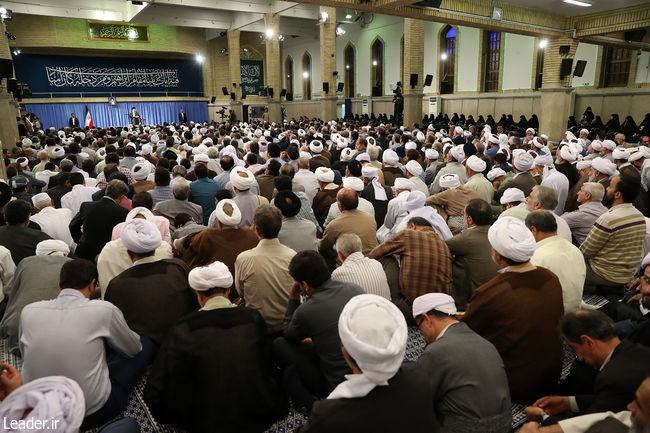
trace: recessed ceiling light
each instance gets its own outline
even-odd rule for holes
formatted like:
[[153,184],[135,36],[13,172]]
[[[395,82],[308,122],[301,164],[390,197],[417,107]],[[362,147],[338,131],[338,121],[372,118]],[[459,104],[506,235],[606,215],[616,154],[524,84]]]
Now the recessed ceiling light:
[[562,0],[566,3],[578,6],[587,7],[588,7],[592,6],[592,4],[585,2],[577,0]]

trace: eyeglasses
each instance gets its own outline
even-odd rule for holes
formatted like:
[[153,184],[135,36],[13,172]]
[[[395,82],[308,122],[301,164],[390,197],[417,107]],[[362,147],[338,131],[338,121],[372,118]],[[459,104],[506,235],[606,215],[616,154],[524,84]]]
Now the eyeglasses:
[[424,320],[424,319],[423,315],[420,315],[415,318],[416,325],[419,327],[422,323]]
[[643,274],[640,278],[641,283],[646,284],[650,284],[650,278],[644,275]]

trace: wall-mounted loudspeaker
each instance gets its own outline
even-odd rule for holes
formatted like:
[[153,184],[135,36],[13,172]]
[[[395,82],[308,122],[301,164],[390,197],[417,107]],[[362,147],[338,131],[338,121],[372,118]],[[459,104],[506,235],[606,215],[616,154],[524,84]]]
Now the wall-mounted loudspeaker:
[[337,86],[337,92],[343,92],[344,88],[344,84],[343,82],[339,82]]
[[329,84],[328,82],[324,82],[322,83],[323,91],[323,92],[327,94],[329,91]]
[[229,93],[227,87],[223,86],[225,87],[222,87],[222,91],[224,96],[228,96]]
[[418,74],[410,74],[410,84],[413,89],[417,84],[418,82]]
[[281,89],[281,93],[280,95],[281,97],[285,97],[287,93],[287,90],[285,89]]
[[563,45],[559,46],[559,54],[562,55],[568,55],[570,51],[570,46],[568,45]]
[[575,68],[573,74],[574,77],[582,77],[586,66],[587,62],[586,60],[577,60]]
[[269,87],[268,90],[268,96],[272,98],[274,94],[274,89]]
[[212,104],[214,104],[216,100],[216,96],[212,96],[211,101]]
[[562,59],[561,63],[560,74],[560,78],[563,79],[567,76],[571,75],[573,60],[572,58],[565,58],[567,59]]
[[429,74],[427,74],[425,78],[424,86],[430,86],[432,85],[433,75]]

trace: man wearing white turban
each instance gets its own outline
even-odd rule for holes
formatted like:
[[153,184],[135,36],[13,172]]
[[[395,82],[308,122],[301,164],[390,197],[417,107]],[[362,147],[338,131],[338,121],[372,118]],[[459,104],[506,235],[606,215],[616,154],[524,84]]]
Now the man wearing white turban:
[[536,267],[529,262],[535,251],[536,243],[534,236],[520,219],[512,217],[501,217],[488,230],[488,238],[492,248],[492,257],[501,270],[497,276],[476,289],[463,320],[474,331],[493,344],[503,359],[513,402],[532,401],[555,387],[560,375],[563,356],[562,342],[557,333],[556,326],[563,314],[562,287],[557,277],[549,270]]
[[501,357],[493,345],[470,329],[467,324],[457,321],[455,299],[444,293],[429,293],[416,298],[413,304],[413,316],[427,343],[423,353],[417,361],[417,365],[426,373],[435,392],[434,404],[441,431],[472,431],[488,433],[505,432],[511,430],[511,404],[507,379]]
[[188,289],[187,276],[190,268],[179,259],[166,259],[158,260],[155,256],[156,249],[162,244],[162,237],[154,224],[144,219],[135,218],[125,223],[119,236],[133,264],[134,265],[111,280],[105,292],[105,299],[121,309],[129,326],[139,334],[148,336],[155,342],[160,344],[165,334],[175,322],[186,314],[196,309],[196,299]]
[[34,221],[41,227],[41,231],[53,238],[63,241],[70,247],[74,249],[76,246],[70,233],[69,224],[74,216],[70,210],[65,208],[55,209],[53,201],[49,195],[45,193],[39,193],[32,197],[33,208],[37,213],[30,217],[30,221]]
[[384,174],[376,168],[368,164],[362,167],[361,173],[365,186],[363,191],[361,197],[369,201],[373,205],[375,212],[374,214],[377,227],[379,227],[383,224],[387,210],[389,201],[393,198],[393,192],[392,188],[381,183],[381,177]]
[[[344,177],[342,187],[350,189],[356,192],[359,197],[358,209],[369,214],[374,217],[375,212],[374,207],[371,202],[360,196],[365,187],[364,183],[360,178],[354,177]],[[331,204],[323,227],[325,227],[336,218],[341,215],[341,211],[338,206],[337,202]]]
[[131,170],[135,182],[132,184],[136,192],[148,191],[154,189],[156,185],[154,181],[148,180],[148,178],[151,172],[151,163],[147,161],[135,164]]
[[405,174],[406,178],[413,182],[415,189],[422,192],[427,196],[429,195],[428,189],[425,183],[421,180],[420,175],[422,174],[423,170],[422,166],[415,160],[411,160],[404,166],[405,170]]
[[502,182],[494,195],[494,199],[499,201],[507,188],[516,188],[522,191],[527,197],[535,186],[537,186],[537,182],[530,172],[529,172],[535,165],[533,156],[521,149],[514,149],[512,153],[513,159],[513,164],[515,175],[507,181]]
[[457,147],[449,147],[450,150],[444,154],[444,161],[448,163],[438,170],[435,178],[429,187],[429,191],[431,195],[436,194],[442,190],[439,183],[441,177],[446,174],[457,174],[462,185],[465,184],[468,180],[465,166],[461,163],[465,158],[464,152],[462,150],[462,145],[459,150]]
[[399,163],[399,157],[395,151],[391,149],[386,149],[382,155],[382,163],[383,167],[381,170],[384,176],[385,185],[389,186],[393,186],[396,178],[404,177],[404,174],[398,165]]
[[473,154],[467,159],[466,166],[466,172],[468,180],[463,186],[465,189],[472,190],[478,193],[481,198],[491,204],[494,193],[494,189],[492,184],[483,174],[487,167],[487,163],[482,159]]
[[232,199],[237,205],[241,214],[241,220],[238,226],[245,228],[250,227],[252,223],[255,210],[262,204],[268,204],[268,200],[264,197],[254,194],[250,189],[256,182],[254,174],[244,167],[234,166],[230,172],[230,181],[236,196]]
[[[345,357],[354,374],[346,375],[346,380],[337,386],[327,399],[317,402],[303,430],[308,433],[317,432],[342,431],[340,426],[345,426],[345,431],[406,431],[419,433],[435,431],[437,426],[431,405],[433,388],[428,386],[418,386],[419,381],[426,380],[420,369],[400,370],[405,351],[407,336],[406,324],[399,310],[387,300],[376,295],[364,294],[352,298],[345,306],[338,320],[338,329]],[[395,417],[396,412],[404,416]]]
[[384,220],[384,224],[377,230],[377,240],[379,243],[383,242],[396,233],[397,228],[405,217],[408,216],[408,212],[405,208],[405,203],[409,196],[411,191],[414,187],[414,183],[404,177],[395,179],[395,196],[388,204],[386,216]]
[[341,187],[334,183],[334,172],[330,169],[326,167],[318,167],[315,172],[320,189],[320,190],[314,197],[312,204],[312,208],[317,221],[322,227],[324,223],[331,204],[336,202],[336,196]]
[[464,217],[464,210],[468,202],[473,199],[480,199],[481,197],[476,191],[462,187],[459,179],[456,174],[448,174],[441,177],[440,181],[440,185],[443,191],[427,198],[425,204],[434,208],[446,222],[453,234],[457,234],[467,227]]
[[[216,430],[223,431],[264,431],[286,413],[286,404],[272,372],[273,366],[269,351],[265,350],[266,342],[265,323],[258,311],[245,307],[238,307],[229,301],[229,294],[233,281],[233,277],[227,266],[219,260],[190,270],[188,279],[201,307],[199,311],[190,312],[171,328],[158,352],[150,373],[144,393],[145,402],[159,422],[176,424],[185,430],[199,432]],[[199,369],[200,380],[196,380],[196,371],[192,368],[187,368],[186,359],[194,359],[197,365],[212,365],[216,368]],[[205,411],[204,407],[206,400],[219,407],[220,411]],[[255,407],[254,411],[242,416],[242,409]]]
[[[21,315],[19,340],[21,354],[24,361],[22,368],[23,380],[28,383],[40,378],[55,375],[64,376],[77,382],[85,398],[85,420],[80,430],[86,430],[101,426],[119,414],[125,407],[131,390],[153,358],[155,347],[148,338],[139,336],[129,328],[120,310],[109,302],[98,300],[89,301],[97,286],[97,272],[94,264],[84,258],[65,262],[61,269],[59,285],[60,293],[55,299],[33,303],[24,308]],[[106,347],[113,349],[108,355]]]
[[537,169],[542,171],[542,178],[541,185],[549,187],[556,191],[558,199],[557,202],[557,206],[552,211],[561,216],[564,211],[569,193],[570,185],[569,180],[566,175],[558,170],[553,162],[550,154],[538,156],[534,159]]

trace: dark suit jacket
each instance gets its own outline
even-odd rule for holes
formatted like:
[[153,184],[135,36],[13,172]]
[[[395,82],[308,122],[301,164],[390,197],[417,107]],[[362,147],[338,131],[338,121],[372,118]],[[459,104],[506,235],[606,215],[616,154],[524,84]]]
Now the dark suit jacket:
[[[82,203],[79,212],[72,220],[69,225],[70,231],[73,238],[77,244],[76,255],[81,258],[92,260],[99,254],[107,242],[111,241],[112,230],[119,222],[124,222],[128,213],[127,209],[121,206],[108,197],[104,197],[98,201]],[[81,230],[83,226],[83,234]]]
[[386,201],[376,200],[375,197],[375,192],[372,183],[369,183],[364,189],[361,194],[361,197],[371,202],[374,208],[375,212],[375,220],[378,228],[382,226],[386,215],[389,201],[394,197],[393,193],[391,188],[385,185],[382,185],[386,193],[387,199]]
[[186,113],[183,112],[178,114],[178,119],[179,123],[187,123],[187,117]]
[[64,185],[58,185],[52,188],[48,188],[47,193],[54,202],[54,208],[61,208],[61,200],[62,196],[71,191],[71,188],[67,187]]
[[576,400],[581,411],[585,413],[593,413],[609,411],[618,412],[626,409],[628,402],[635,400],[635,392],[643,380],[650,375],[650,348],[624,340],[615,348],[610,360],[600,372],[596,378],[594,385],[594,394],[588,395],[576,395]]
[[75,118],[70,117],[69,120],[69,127],[74,128],[74,127],[78,127],[80,126],[79,119],[78,117],[73,117]]
[[511,188],[517,188],[521,190],[526,197],[529,196],[535,186],[537,186],[537,183],[533,176],[528,172],[523,172],[515,176],[509,181],[501,185],[494,195],[494,200],[498,202],[506,189]]
[[35,255],[36,246],[40,241],[51,239],[48,235],[39,230],[33,228],[18,226],[13,226],[5,225],[0,228],[0,244],[8,249],[11,253],[12,259],[17,266],[23,258]]

